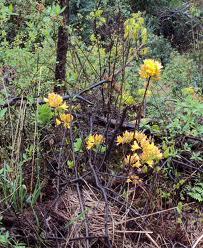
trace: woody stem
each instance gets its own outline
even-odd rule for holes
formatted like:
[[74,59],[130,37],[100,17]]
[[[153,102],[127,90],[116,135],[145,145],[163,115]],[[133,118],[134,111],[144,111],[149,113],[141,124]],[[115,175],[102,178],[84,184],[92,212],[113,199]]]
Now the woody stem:
[[142,101],[139,108],[136,121],[135,126],[135,130],[138,129],[139,129],[139,127],[141,119],[141,114],[143,107],[144,106],[147,93],[148,87],[149,89],[150,81],[151,77],[149,77],[147,83],[144,94]]

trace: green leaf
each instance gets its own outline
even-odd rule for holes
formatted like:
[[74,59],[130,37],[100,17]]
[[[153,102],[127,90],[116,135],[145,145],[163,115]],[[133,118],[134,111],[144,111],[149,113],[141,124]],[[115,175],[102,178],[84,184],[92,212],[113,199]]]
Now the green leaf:
[[81,138],[77,138],[75,142],[74,143],[74,151],[77,152],[82,152],[83,143]]
[[10,4],[9,7],[9,11],[12,13],[14,10],[14,8],[12,4]]
[[183,203],[181,202],[179,202],[177,208],[178,215],[179,214],[181,214],[183,209]]
[[[0,105],[2,105],[6,103],[6,101],[4,99],[0,98]],[[1,56],[1,52],[0,54]]]
[[60,10],[60,14],[64,12],[64,11],[67,7],[66,6],[64,7]]
[[200,202],[203,202],[203,183],[199,182],[200,183],[195,183],[197,184],[192,187],[189,187],[188,190],[188,195],[194,199]]
[[56,16],[59,16],[61,12],[61,9],[59,5],[56,5],[55,8],[55,12]]
[[4,232],[6,233],[0,234],[0,244],[4,245],[8,245],[9,243],[9,233],[8,232]]
[[7,108],[0,110],[0,119],[2,119],[5,115],[7,111]]
[[67,163],[69,169],[73,169],[75,166],[74,161],[70,160],[68,160]]
[[101,153],[105,153],[106,151],[106,146],[101,146],[100,151]]

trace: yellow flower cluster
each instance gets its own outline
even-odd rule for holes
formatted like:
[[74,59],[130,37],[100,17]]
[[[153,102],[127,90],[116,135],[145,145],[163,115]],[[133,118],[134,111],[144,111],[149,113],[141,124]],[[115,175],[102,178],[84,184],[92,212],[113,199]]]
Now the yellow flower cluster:
[[128,144],[132,142],[134,135],[134,134],[135,133],[126,131],[123,135],[124,136],[118,136],[117,139],[117,143],[118,145],[123,144]]
[[147,136],[143,133],[135,131],[137,132],[131,132],[125,131],[122,136],[118,136],[117,139],[117,143],[118,145],[123,144],[128,144],[132,142],[133,140],[137,140],[139,142],[144,139],[147,139]]
[[65,114],[61,114],[59,118],[56,119],[56,125],[59,125],[63,123],[64,127],[69,129],[73,120],[73,116],[71,114],[67,114],[63,113]]
[[93,134],[95,135],[90,135],[87,140],[86,142],[86,146],[88,150],[90,150],[96,147],[97,147],[103,143],[104,143],[105,140],[103,135],[97,134]]
[[141,142],[142,152],[140,156],[142,163],[145,163],[152,167],[154,163],[155,162],[161,160],[163,156],[159,149],[154,143],[149,141],[150,140],[142,140]]
[[140,161],[140,160],[139,156],[135,153],[136,154],[128,155],[127,156],[124,160],[125,165],[130,165],[134,168],[140,168],[142,165]]
[[55,108],[59,114],[59,116],[60,117],[56,118],[56,124],[57,126],[61,124],[63,124],[65,128],[67,128],[69,129],[73,120],[73,116],[70,114],[63,113],[67,110],[68,110],[68,107],[61,96],[53,92],[48,94],[48,98],[44,98],[44,100],[51,108]]
[[131,132],[125,131],[122,136],[118,136],[117,139],[117,143],[118,145],[123,144],[130,144],[131,146],[131,151],[134,153],[127,155],[128,156],[124,159],[124,163],[127,165],[131,165],[132,167],[139,168],[144,165],[146,164],[151,167],[152,167],[154,163],[162,159],[162,154],[158,147],[156,146],[152,140],[147,138],[147,137],[144,133],[140,132]]
[[150,78],[155,81],[157,81],[161,78],[160,77],[162,66],[160,62],[159,64],[159,62],[152,59],[145,59],[144,62],[144,64],[142,64],[140,69],[139,73],[141,77],[141,78],[145,79],[149,79]]
[[44,101],[47,102],[50,107],[63,110],[67,110],[68,109],[68,105],[67,107],[66,103],[63,102],[63,98],[59,95],[55,93],[49,93],[48,96],[48,98],[44,98]]

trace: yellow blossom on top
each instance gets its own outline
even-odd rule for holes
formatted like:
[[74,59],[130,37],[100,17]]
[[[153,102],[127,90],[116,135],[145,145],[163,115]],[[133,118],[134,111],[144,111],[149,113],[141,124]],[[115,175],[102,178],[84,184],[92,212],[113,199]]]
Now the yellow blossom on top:
[[60,107],[63,103],[63,98],[59,95],[55,93],[49,93],[48,96],[48,98],[45,98],[44,101],[48,103],[50,107],[56,108]]
[[156,81],[159,80],[161,72],[162,65],[159,62],[152,59],[145,59],[144,62],[145,63],[141,65],[139,73],[141,77],[141,78],[145,79],[149,79],[151,76],[151,79]]
[[71,124],[73,120],[73,116],[70,114],[61,114],[60,117],[60,119],[57,118],[56,121],[56,125],[60,125],[62,123],[65,125],[63,126],[69,129]]
[[90,135],[87,140],[86,142],[86,146],[88,150],[90,150],[95,147],[97,147],[97,146],[102,144],[102,142],[103,144],[105,140],[103,136],[104,135],[96,134],[94,135]]

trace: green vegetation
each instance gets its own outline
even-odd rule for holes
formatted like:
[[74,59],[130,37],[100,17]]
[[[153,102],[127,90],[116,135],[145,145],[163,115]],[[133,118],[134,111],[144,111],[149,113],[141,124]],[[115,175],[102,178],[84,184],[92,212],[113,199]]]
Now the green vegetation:
[[38,0],[1,0],[0,5],[0,196],[0,247],[10,248],[37,247],[175,247],[201,247],[203,243],[202,233],[203,173],[203,92],[201,51],[202,43],[202,15],[200,2],[185,0],[163,1],[103,0]]

